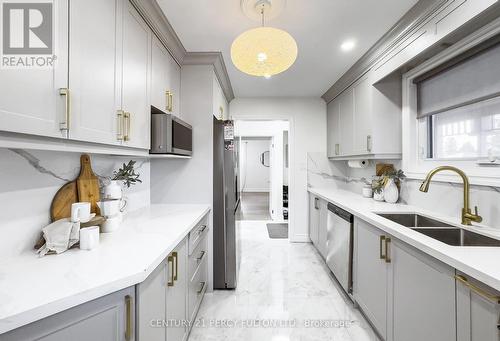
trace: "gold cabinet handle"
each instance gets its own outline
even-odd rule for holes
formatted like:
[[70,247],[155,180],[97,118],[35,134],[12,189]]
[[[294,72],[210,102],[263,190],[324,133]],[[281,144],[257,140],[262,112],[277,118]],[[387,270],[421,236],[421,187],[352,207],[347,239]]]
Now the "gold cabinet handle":
[[128,112],[124,112],[123,116],[124,124],[125,127],[124,130],[123,140],[125,141],[129,141],[130,139],[130,128],[131,114]]
[[203,292],[206,285],[206,282],[200,282],[201,287],[200,288],[197,292],[197,294],[201,294]]
[[125,297],[126,313],[126,323],[125,336],[125,340],[129,341],[132,340],[133,327],[132,316],[133,303],[133,299],[130,295],[126,295]]
[[471,290],[484,298],[491,301],[495,302],[496,304],[500,304],[500,296],[498,296],[491,294],[480,288],[469,282],[467,278],[464,276],[460,275],[456,275],[455,278],[457,280],[463,284]]
[[371,135],[368,135],[367,138],[367,151],[370,152],[371,152],[372,148],[372,139]]
[[171,92],[170,95],[170,100],[169,111],[172,112],[173,110],[173,92]]
[[70,126],[71,102],[70,90],[67,88],[60,88],[59,91],[59,95],[64,96],[65,96],[65,121],[60,123],[60,130],[63,131],[68,131]]
[[224,118],[224,109],[221,105],[219,108],[220,118],[222,121]]
[[124,127],[124,121],[123,123],[124,117],[124,111],[122,110],[118,110],[117,113],[117,140],[119,141],[123,141],[124,139],[124,131],[123,133]]
[[386,237],[382,235],[380,236],[379,251],[379,258],[381,259],[385,259],[386,257],[383,252],[383,247]]
[[[167,277],[169,277],[169,279],[167,283],[167,286],[171,287],[174,286],[174,265],[173,256],[168,256],[167,261]],[[170,270],[171,269],[173,270]]]
[[203,259],[206,253],[205,251],[201,251],[200,254],[200,256],[196,258],[196,261],[199,262]]
[[173,108],[173,93],[171,91],[167,90],[165,93],[166,97],[166,109],[168,112],[172,112]]
[[178,280],[178,253],[176,252],[172,252],[172,255],[174,259],[175,263],[175,271],[173,276],[173,280],[176,281]]
[[335,144],[335,155],[339,155],[340,151],[340,144],[336,143],[338,144]]
[[385,259],[386,263],[391,263],[390,251],[390,247],[389,246],[391,242],[391,238],[387,237],[385,239]]

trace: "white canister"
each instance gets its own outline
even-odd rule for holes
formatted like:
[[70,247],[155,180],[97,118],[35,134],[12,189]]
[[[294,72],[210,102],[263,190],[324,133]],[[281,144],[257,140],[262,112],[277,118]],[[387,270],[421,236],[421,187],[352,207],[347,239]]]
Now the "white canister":
[[123,195],[122,187],[120,181],[114,180],[112,180],[108,185],[104,186],[103,193],[103,198],[106,199],[122,199]]
[[372,198],[373,196],[373,190],[371,186],[372,185],[365,185],[364,187],[363,185],[362,193],[363,197],[368,198]]
[[99,227],[97,226],[90,226],[92,227],[88,227],[80,229],[80,249],[85,250],[91,250],[95,248],[99,245]]
[[398,201],[399,197],[399,190],[393,179],[389,179],[387,183],[384,188],[384,200],[388,203],[395,203]]

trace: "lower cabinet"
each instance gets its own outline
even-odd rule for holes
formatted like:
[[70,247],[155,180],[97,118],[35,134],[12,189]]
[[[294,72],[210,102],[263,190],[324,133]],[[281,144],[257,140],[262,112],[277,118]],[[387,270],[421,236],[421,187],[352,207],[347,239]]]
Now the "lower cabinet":
[[3,341],[35,340],[48,341],[86,341],[90,340],[95,341],[131,341],[135,340],[135,332],[134,328],[135,322],[135,288],[131,287],[108,295],[64,311],[1,335],[0,338]]
[[327,250],[327,212],[328,210],[326,201],[310,193],[309,212],[309,236],[312,242],[317,249],[324,258],[326,258]]
[[457,322],[457,341],[496,341],[500,340],[500,292],[493,289],[464,274],[457,273],[456,278]]
[[208,284],[208,216],[206,216],[190,232],[144,282],[137,285],[137,332],[138,340],[145,341],[185,341],[188,337],[192,323],[195,318]]
[[355,227],[354,291],[354,298],[383,339],[391,341],[410,341],[424,340],[447,341],[456,340],[456,309],[454,269],[442,263],[402,242],[396,240],[375,227],[356,218]]

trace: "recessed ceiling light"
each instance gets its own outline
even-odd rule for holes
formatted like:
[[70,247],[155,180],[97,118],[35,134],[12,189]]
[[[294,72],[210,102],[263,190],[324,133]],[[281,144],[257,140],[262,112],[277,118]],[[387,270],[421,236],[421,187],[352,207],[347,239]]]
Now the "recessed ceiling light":
[[345,40],[341,45],[341,47],[342,51],[346,52],[351,50],[356,46],[356,42],[353,40]]

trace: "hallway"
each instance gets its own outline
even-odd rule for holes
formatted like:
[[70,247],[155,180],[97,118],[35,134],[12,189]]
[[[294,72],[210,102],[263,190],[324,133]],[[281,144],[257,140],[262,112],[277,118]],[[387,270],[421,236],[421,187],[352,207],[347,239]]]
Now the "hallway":
[[[329,275],[329,271],[312,245],[308,243],[291,243],[287,240],[273,239],[268,238],[265,222],[244,221],[237,223],[241,259],[237,289],[233,291],[217,291],[206,295],[200,309],[196,324],[191,333],[189,341],[208,340],[286,341],[290,340],[299,341],[325,340],[344,341],[372,341],[377,340],[371,328],[361,315],[339,291],[337,284]],[[268,327],[270,323],[286,323],[281,321],[286,321],[290,324],[280,327]],[[261,326],[255,326],[256,321],[260,321]]]
[[272,220],[269,212],[269,192],[242,192],[240,202],[236,214],[236,220]]

